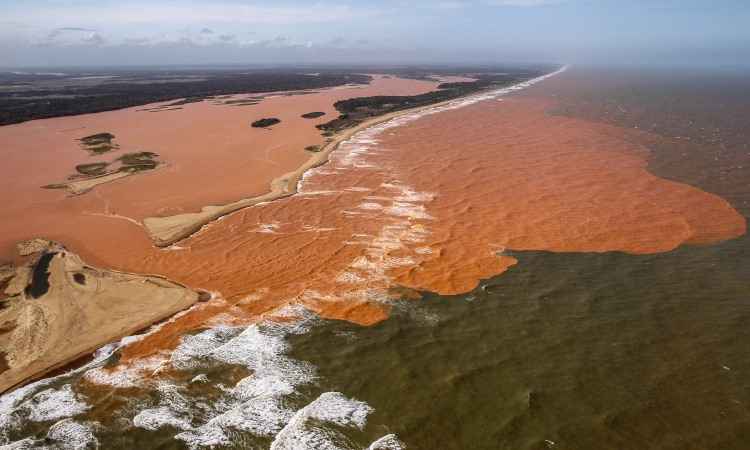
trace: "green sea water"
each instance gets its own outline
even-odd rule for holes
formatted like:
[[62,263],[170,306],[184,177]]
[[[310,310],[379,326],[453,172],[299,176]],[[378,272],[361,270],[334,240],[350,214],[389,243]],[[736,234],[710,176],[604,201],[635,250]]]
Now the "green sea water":
[[404,302],[389,320],[372,328],[361,328],[345,323],[329,323],[293,340],[294,356],[314,362],[327,385],[367,402],[376,409],[371,419],[398,435],[412,449],[746,449],[750,443],[750,266],[746,261],[749,239],[744,238],[721,245],[704,248],[684,248],[662,255],[513,253],[520,263],[503,275],[483,282],[480,288],[466,295],[445,297],[429,294],[420,302]]

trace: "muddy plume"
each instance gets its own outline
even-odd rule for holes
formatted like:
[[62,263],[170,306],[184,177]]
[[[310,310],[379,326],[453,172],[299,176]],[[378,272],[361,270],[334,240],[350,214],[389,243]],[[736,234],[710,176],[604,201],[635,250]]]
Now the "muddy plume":
[[284,304],[301,304],[323,316],[370,325],[387,317],[390,299],[403,295],[398,287],[452,294],[473,290],[481,279],[502,273],[517,262],[508,251],[597,252],[617,251],[635,254],[665,252],[684,244],[708,244],[744,234],[746,222],[724,199],[689,186],[657,177],[648,172],[648,150],[630,143],[621,129],[580,120],[546,115],[550,100],[522,96],[494,99],[405,122],[399,128],[387,123],[361,133],[333,153],[331,163],[308,173],[295,197],[250,208],[209,226],[174,249],[153,255],[142,270],[163,272],[202,287],[221,291],[225,300],[207,304],[125,351],[126,358],[149,355],[158,350],[175,346],[184,331],[231,318],[238,323],[250,321]]
[[[96,257],[99,264],[140,273],[158,273],[196,288],[219,292],[221,296],[174,319],[150,335],[123,350],[121,361],[150,357],[176,347],[185,332],[221,323],[249,324],[287,304],[302,305],[324,317],[347,320],[368,326],[387,318],[391,299],[404,296],[404,288],[450,294],[469,291],[483,279],[503,272],[518,262],[508,251],[539,250],[555,252],[624,252],[636,254],[665,252],[684,244],[707,244],[739,236],[746,231],[745,220],[724,199],[680,183],[659,178],[648,172],[648,150],[631,142],[626,130],[573,118],[547,115],[554,102],[549,96],[486,94],[439,109],[411,114],[360,132],[332,153],[330,162],[305,174],[297,195],[239,211],[204,227],[200,232],[166,249],[154,249],[139,226],[139,219],[155,212],[165,214],[194,209],[212,199],[224,201],[235,195],[260,192],[265,184],[256,182],[276,164],[286,164],[269,140],[260,153],[251,147],[232,148],[237,154],[225,161],[220,158],[194,174],[202,149],[191,148],[187,158],[169,168],[96,190],[71,211],[61,202],[50,204],[49,220],[56,219],[71,246]],[[300,128],[299,134],[275,136],[279,146],[311,144],[312,131]],[[302,112],[325,109],[301,96],[288,101],[302,103],[288,112],[312,130],[309,120],[298,118]],[[213,145],[231,145],[234,130],[208,129]],[[247,172],[243,160],[260,162],[259,169]],[[88,216],[85,228],[79,225],[81,210],[101,216]],[[156,128],[143,143],[159,138]],[[134,191],[151,195],[132,198]],[[189,109],[161,114],[186,114]]]

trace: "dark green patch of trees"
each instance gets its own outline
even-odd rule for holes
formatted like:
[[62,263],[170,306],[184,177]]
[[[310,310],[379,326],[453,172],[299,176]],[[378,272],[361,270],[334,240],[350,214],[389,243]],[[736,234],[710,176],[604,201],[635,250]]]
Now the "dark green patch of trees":
[[253,127],[260,128],[264,128],[272,126],[277,124],[281,122],[280,119],[276,118],[264,118],[259,120],[258,120],[251,123],[252,128]]
[[[145,71],[141,72],[124,72],[113,81],[91,86],[75,81],[75,76],[82,74],[70,72],[69,77],[41,78],[29,75],[28,80],[17,75],[0,74],[0,85],[15,87],[7,92],[0,90],[0,125],[18,123],[34,119],[100,112],[165,101],[182,99],[168,106],[182,105],[221,95],[314,89],[337,86],[349,83],[369,83],[370,77],[366,75],[333,72],[314,75],[292,72],[261,71],[254,73],[227,71],[174,72]],[[183,78],[179,81],[163,81],[164,77],[170,75]],[[184,81],[194,76],[195,81]],[[101,72],[118,74],[122,72]]]

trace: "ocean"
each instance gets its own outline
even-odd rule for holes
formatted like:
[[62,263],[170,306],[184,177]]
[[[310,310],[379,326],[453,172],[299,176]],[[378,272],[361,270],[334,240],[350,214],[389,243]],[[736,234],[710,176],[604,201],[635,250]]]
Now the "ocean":
[[[318,256],[331,272],[302,271],[293,281],[269,270],[284,283],[304,286],[300,298],[249,327],[217,319],[183,335],[177,349],[118,365],[117,345],[105,348],[87,366],[8,394],[0,399],[0,439],[13,448],[98,448],[447,449],[747,449],[750,442],[750,242],[743,226],[750,213],[750,83],[745,75],[708,72],[681,74],[574,68],[533,86],[364,133],[339,149],[328,164],[305,176],[298,196],[252,209],[235,222],[233,230],[256,230],[241,239],[268,240],[259,253],[265,256],[275,245],[299,254],[298,266]],[[297,228],[316,237],[298,241]]]

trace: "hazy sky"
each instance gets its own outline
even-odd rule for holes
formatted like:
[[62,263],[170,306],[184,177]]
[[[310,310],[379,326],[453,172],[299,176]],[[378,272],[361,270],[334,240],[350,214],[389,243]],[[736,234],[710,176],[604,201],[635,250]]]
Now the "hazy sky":
[[627,63],[655,63],[746,65],[750,62],[750,0],[386,0],[382,1],[330,0],[321,1],[255,0],[0,0],[0,66],[192,64],[231,63],[408,63],[528,61],[559,62],[613,61]]

